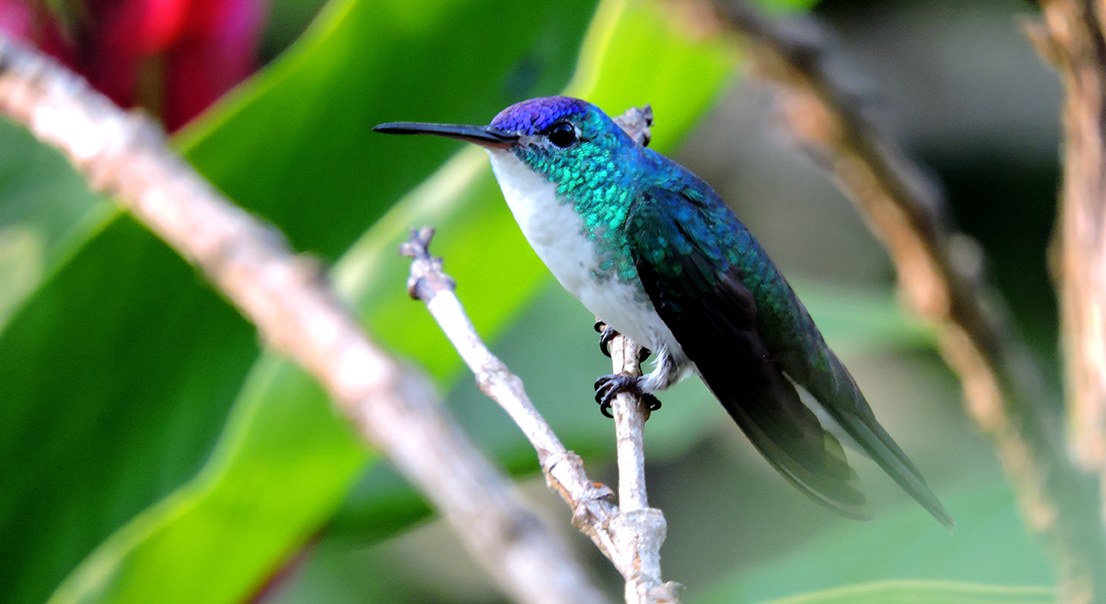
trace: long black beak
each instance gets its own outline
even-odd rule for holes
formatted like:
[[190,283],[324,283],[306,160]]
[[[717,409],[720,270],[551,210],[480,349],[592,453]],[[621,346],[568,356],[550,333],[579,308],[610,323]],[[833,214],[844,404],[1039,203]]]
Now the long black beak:
[[487,126],[476,126],[404,122],[393,122],[374,126],[373,131],[390,134],[428,134],[466,141],[486,147],[505,148],[513,146],[518,139],[518,135],[500,131]]

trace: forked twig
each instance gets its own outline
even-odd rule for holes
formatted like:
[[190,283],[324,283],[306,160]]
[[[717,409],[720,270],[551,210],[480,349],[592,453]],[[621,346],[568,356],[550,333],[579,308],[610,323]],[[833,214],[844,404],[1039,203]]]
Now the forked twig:
[[[409,294],[424,303],[474,375],[479,388],[506,411],[534,447],[547,483],[571,508],[574,525],[592,540],[626,580],[626,602],[636,604],[678,602],[679,584],[661,581],[659,549],[665,537],[665,520],[660,510],[648,508],[645,493],[642,441],[642,431],[648,411],[639,398],[626,393],[620,394],[612,406],[618,433],[620,507],[614,503],[612,490],[587,478],[580,457],[564,446],[530,401],[521,380],[484,346],[454,292],[454,282],[441,269],[441,259],[430,256],[427,247],[435,231],[425,226],[400,248],[402,254],[413,258],[408,285]],[[615,371],[639,374],[637,346],[619,335],[609,345]]]

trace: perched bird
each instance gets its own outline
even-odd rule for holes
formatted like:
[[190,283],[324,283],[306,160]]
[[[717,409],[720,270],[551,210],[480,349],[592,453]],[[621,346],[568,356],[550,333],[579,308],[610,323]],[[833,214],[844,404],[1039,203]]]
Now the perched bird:
[[504,109],[488,126],[400,123],[380,124],[374,131],[395,134],[430,134],[472,142],[485,148],[507,203],[528,242],[561,284],[607,325],[652,351],[658,358],[654,369],[642,377],[605,376],[596,381],[597,399],[606,409],[617,392],[632,390],[649,398],[692,373],[698,374],[756,448],[790,482],[818,502],[849,517],[864,518],[864,497],[838,436],[877,462],[894,480],[947,528],[954,522],[910,460],[879,423],[848,370],[829,347],[800,300],[754,237],[711,187],[683,166],[636,142],[597,106],[567,96],[527,100]]

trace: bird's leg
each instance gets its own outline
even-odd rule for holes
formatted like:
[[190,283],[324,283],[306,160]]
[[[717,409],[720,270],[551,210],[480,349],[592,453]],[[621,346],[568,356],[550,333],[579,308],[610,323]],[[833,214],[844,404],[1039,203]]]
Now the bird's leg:
[[640,397],[643,402],[647,404],[650,411],[655,411],[661,407],[661,402],[653,395],[643,390],[640,383],[641,378],[622,375],[606,375],[598,377],[594,385],[596,391],[595,400],[600,406],[600,410],[603,415],[609,418],[613,417],[611,413],[611,408],[614,398],[622,392],[628,392]]
[[[620,375],[605,375],[597,379],[594,386],[596,391],[595,401],[600,405],[601,413],[607,417],[612,417],[611,406],[615,396],[622,392],[630,392],[641,398],[648,405],[650,412],[660,408],[661,402],[652,394],[642,387],[643,378]],[[609,344],[619,333],[601,320],[597,319],[594,325],[594,329],[601,334],[599,344],[601,352],[606,356],[610,357]],[[651,353],[648,349],[639,346],[638,353],[638,360],[639,364],[648,358]],[[668,357],[662,354],[662,360]]]
[[[601,320],[597,320],[594,325],[594,329],[600,333],[599,344],[600,351],[606,356],[610,358],[609,344],[619,333]],[[638,362],[641,363],[648,359],[651,354],[650,350],[643,347],[639,347],[638,358]]]

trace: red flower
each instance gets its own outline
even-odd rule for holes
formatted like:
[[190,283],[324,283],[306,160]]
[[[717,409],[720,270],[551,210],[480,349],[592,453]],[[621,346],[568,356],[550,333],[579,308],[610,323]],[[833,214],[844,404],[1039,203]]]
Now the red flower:
[[141,106],[160,117],[170,131],[180,127],[257,68],[257,53],[267,9],[265,0],[76,0],[61,4],[65,9],[51,9],[41,0],[28,4],[20,0],[0,0],[0,32],[33,44],[86,77],[92,84],[122,107]]

